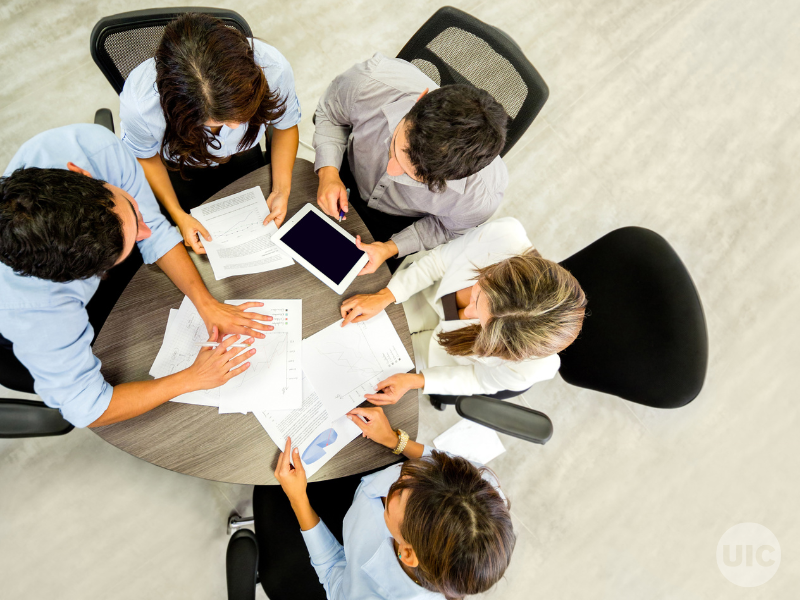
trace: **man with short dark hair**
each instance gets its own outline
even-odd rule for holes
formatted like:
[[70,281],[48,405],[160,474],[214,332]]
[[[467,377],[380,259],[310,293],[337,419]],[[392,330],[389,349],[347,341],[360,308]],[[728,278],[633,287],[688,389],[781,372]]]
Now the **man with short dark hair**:
[[105,425],[137,416],[183,393],[216,387],[246,369],[253,349],[239,355],[226,349],[240,337],[234,334],[211,351],[202,350],[193,365],[183,371],[157,380],[109,385],[100,373],[100,362],[90,351],[94,336],[140,262],[156,263],[182,292],[191,299],[209,329],[210,341],[222,341],[222,335],[228,333],[264,337],[259,331],[272,328],[256,321],[270,318],[244,311],[257,304],[232,306],[220,303],[210,295],[187,253],[180,235],[163,217],[138,162],[113,133],[98,125],[74,125],[43,132],[23,144],[0,179],[0,383],[18,390],[37,392],[47,405],[59,409],[66,420],[79,427]]
[[359,244],[369,255],[370,261],[361,273],[372,273],[391,256],[400,257],[440,245],[487,221],[499,206],[508,182],[508,172],[499,154],[504,147],[508,117],[502,106],[486,91],[467,85],[451,85],[440,88],[414,65],[400,59],[392,59],[376,54],[372,59],[358,64],[334,79],[320,100],[315,115],[315,169],[319,177],[318,204],[328,215],[337,218],[353,205],[377,241],[373,244]]

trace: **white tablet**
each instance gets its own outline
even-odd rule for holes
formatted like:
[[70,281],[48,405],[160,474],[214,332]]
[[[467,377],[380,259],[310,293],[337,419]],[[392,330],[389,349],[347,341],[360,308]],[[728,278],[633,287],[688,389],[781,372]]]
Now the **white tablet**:
[[367,254],[356,247],[354,238],[315,206],[309,203],[283,224],[279,231],[272,236],[271,241],[288,254],[338,294],[342,294],[369,260]]

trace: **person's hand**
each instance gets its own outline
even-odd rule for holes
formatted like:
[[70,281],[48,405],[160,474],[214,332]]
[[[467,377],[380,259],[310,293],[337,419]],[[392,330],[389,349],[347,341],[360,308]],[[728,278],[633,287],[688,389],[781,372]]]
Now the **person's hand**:
[[382,445],[392,449],[397,448],[398,436],[391,426],[382,408],[378,407],[371,408],[367,407],[357,407],[347,413],[347,417],[362,430],[362,436],[370,439]]
[[[191,384],[194,390],[203,390],[216,388],[222,385],[232,378],[242,373],[250,366],[249,362],[243,362],[255,354],[256,350],[252,349],[239,352],[240,348],[236,348],[229,350],[230,346],[239,340],[241,336],[233,335],[220,342],[217,347],[202,347],[193,364],[188,369]],[[214,326],[208,342],[218,342],[220,337],[218,329]],[[254,341],[252,337],[243,341],[249,345]]]
[[394,404],[408,391],[412,389],[419,389],[424,387],[424,377],[420,374],[401,373],[393,375],[377,384],[377,393],[371,394],[365,394],[365,398],[375,405],[383,405]]
[[174,220],[184,239],[184,243],[187,247],[191,247],[197,254],[206,254],[202,241],[198,236],[198,234],[208,241],[212,241],[212,237],[203,225],[196,219],[187,213],[183,213],[183,215]]
[[280,228],[286,216],[288,203],[288,198],[289,194],[279,190],[273,190],[267,199],[267,204],[270,210],[270,212],[262,223],[266,226],[270,222],[274,221],[277,228]]
[[389,258],[398,253],[398,249],[396,245],[393,241],[385,242],[373,242],[372,244],[362,243],[360,235],[356,235],[356,245],[358,249],[363,251],[369,256],[369,261],[358,274],[359,276],[373,273]]
[[320,209],[328,215],[338,220],[340,208],[345,214],[349,211],[349,206],[346,188],[341,180],[337,169],[333,167],[324,167],[318,170],[319,180],[319,184],[317,198],[317,202]]
[[[287,437],[284,451],[280,454],[274,474],[291,503],[296,506],[298,502],[307,498],[306,492],[307,486],[307,477],[297,447],[292,452],[291,445],[291,438]],[[290,463],[290,452],[292,454],[294,465]]]
[[374,294],[361,294],[351,297],[344,301],[340,309],[341,315],[343,319],[342,327],[352,322],[356,323],[368,320],[379,313],[392,303],[395,302],[395,297],[387,287]]
[[272,317],[254,312],[245,312],[251,308],[263,306],[262,302],[250,302],[239,305],[233,305],[221,303],[213,299],[206,305],[198,306],[198,311],[210,332],[215,326],[221,335],[232,334],[250,335],[257,338],[266,337],[259,331],[270,331],[274,329],[271,325],[266,325],[262,322],[272,321]]

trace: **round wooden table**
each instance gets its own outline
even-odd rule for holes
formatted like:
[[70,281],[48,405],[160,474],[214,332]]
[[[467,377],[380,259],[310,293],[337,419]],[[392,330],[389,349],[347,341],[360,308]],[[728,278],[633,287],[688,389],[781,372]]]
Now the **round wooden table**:
[[[279,451],[252,413],[219,415],[217,408],[169,402],[133,419],[92,430],[111,444],[137,457],[169,470],[217,481],[244,484],[278,484],[273,475]],[[161,345],[170,308],[179,308],[183,295],[156,265],[143,265],[130,282],[105,323],[94,345],[94,352],[102,362],[102,374],[111,385],[151,378],[148,372]],[[215,280],[207,257],[189,253],[211,294],[220,301],[232,298],[301,298],[303,302],[303,338],[312,335],[339,319],[341,302],[353,294],[374,292],[385,286],[391,275],[385,264],[374,274],[358,277],[343,296],[339,296],[299,264],[265,273]],[[389,464],[398,459],[391,451],[360,436],[347,446],[316,473],[311,481],[330,479],[358,473]],[[318,182],[310,162],[298,158],[293,171],[292,190],[289,200],[287,220],[307,202],[315,202]],[[418,427],[418,405],[416,391],[412,390],[396,404],[385,408],[390,422],[416,439]],[[259,185],[267,198],[271,189],[271,167],[267,165],[237,180],[209,200],[214,200]],[[402,307],[392,304],[387,311],[410,356],[414,357],[409,330]],[[351,209],[342,225],[353,236],[359,234],[366,242],[373,239],[359,216]]]

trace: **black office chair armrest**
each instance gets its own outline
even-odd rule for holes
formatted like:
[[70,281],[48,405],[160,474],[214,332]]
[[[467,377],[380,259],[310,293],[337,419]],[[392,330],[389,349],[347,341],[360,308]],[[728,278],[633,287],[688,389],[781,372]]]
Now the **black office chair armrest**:
[[0,438],[18,438],[62,435],[71,431],[75,427],[64,419],[58,410],[48,407],[43,402],[21,399],[0,399]]
[[101,108],[96,111],[94,119],[94,123],[104,126],[108,129],[113,133],[115,132],[113,121],[113,117],[112,113],[109,109],[105,108]]
[[551,420],[544,414],[538,411],[485,396],[456,396],[455,401],[456,410],[460,416],[505,434],[538,444],[543,444],[550,440],[553,432],[553,425]]

